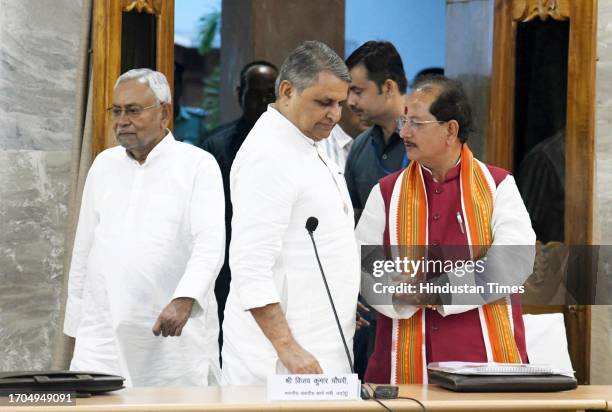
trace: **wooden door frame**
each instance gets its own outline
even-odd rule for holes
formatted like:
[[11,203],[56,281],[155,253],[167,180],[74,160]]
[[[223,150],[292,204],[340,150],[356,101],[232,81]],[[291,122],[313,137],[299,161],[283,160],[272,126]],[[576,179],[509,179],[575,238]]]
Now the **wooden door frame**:
[[[592,245],[593,233],[593,207],[595,128],[595,82],[597,26],[597,0],[495,0],[494,41],[489,120],[490,135],[487,144],[487,158],[489,162],[509,170],[513,169],[514,137],[515,53],[517,24],[537,18],[543,19],[570,20],[569,36],[565,152],[569,154],[565,159],[565,243],[572,245]],[[570,354],[577,370],[577,377],[581,383],[588,383],[590,371],[590,306],[574,305],[564,309],[567,325],[569,317],[578,320],[567,329],[568,335],[574,334],[579,338],[578,347],[570,348]]]
[[105,149],[116,145],[115,137],[110,129],[110,115],[106,110],[112,103],[112,98],[115,82],[121,73],[122,13],[133,11],[156,15],[156,69],[166,75],[172,92],[174,80],[174,0],[94,0],[93,21],[93,67],[93,107],[92,126],[93,130],[92,153],[92,158]]

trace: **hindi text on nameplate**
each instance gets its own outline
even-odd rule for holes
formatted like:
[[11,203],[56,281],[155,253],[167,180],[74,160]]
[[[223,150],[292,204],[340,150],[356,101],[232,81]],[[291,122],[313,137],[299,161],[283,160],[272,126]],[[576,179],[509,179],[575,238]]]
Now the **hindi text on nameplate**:
[[357,374],[306,374],[304,375],[273,375],[268,377],[267,387],[268,395],[268,399],[272,401],[292,401],[347,400],[360,400],[360,383]]

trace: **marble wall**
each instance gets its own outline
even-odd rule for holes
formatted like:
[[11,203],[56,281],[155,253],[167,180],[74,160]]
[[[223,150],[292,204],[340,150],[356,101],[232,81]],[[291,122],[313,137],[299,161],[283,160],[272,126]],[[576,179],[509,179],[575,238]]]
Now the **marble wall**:
[[[594,224],[595,228],[594,242],[599,244],[612,245],[612,213],[612,160],[612,0],[598,1],[597,55],[596,74],[596,99],[595,196]],[[594,306],[592,310],[591,357],[591,384],[612,384],[612,306]]]
[[59,307],[59,297],[61,288],[64,233],[66,223],[70,165],[71,136],[74,123],[75,95],[74,84],[76,72],[81,13],[81,0],[0,0],[0,371],[35,369],[44,369],[50,366],[52,344]]

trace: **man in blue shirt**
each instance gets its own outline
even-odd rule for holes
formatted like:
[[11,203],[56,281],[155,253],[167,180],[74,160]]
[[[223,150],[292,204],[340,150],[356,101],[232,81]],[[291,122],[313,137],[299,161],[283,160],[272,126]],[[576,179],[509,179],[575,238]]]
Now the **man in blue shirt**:
[[[345,61],[352,77],[347,102],[350,109],[358,115],[362,121],[373,125],[358,136],[353,144],[346,163],[345,176],[355,215],[355,220],[358,221],[371,189],[385,176],[407,166],[408,161],[403,141],[397,131],[397,121],[404,112],[407,81],[400,55],[390,42],[382,41],[368,41],[354,51]],[[369,313],[361,313],[370,326],[361,328],[356,332],[354,340],[355,368],[361,379],[365,372],[369,355],[372,351],[376,318],[373,310]]]
[[407,82],[401,58],[395,47],[388,41],[368,41],[353,52],[346,61],[352,80],[349,91],[348,105],[363,121],[374,123],[371,127],[357,137],[350,152],[345,169],[345,177],[355,212],[356,221],[358,220],[370,192],[379,179],[406,166],[408,162],[403,143],[396,130],[398,118],[403,114]]

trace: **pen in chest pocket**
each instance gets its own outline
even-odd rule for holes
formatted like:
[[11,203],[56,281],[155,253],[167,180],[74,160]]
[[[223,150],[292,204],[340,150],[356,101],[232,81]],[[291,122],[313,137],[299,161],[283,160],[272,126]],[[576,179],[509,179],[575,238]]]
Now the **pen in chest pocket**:
[[466,234],[465,233],[462,216],[461,216],[460,212],[457,212],[456,215],[457,221],[459,225],[460,230],[462,234]]

